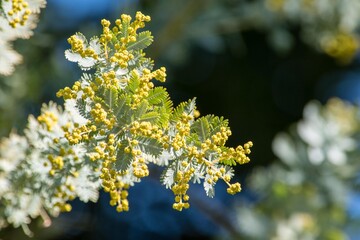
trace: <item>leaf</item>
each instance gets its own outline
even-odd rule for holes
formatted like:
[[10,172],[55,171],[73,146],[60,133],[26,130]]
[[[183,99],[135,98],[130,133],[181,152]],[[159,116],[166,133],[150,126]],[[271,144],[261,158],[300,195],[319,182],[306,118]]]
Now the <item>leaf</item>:
[[232,159],[224,159],[220,161],[220,163],[228,166],[236,166],[237,164],[235,160],[236,159],[230,158]]
[[134,65],[130,67],[131,69],[131,70],[135,68],[140,72],[142,72],[145,68],[150,70],[153,69],[154,65],[154,61],[149,58],[146,58],[145,55],[142,50],[140,50],[138,55],[137,53],[135,57],[133,60],[130,60],[131,65]]
[[131,119],[129,115],[130,107],[128,104],[129,100],[128,99],[125,95],[122,95],[118,97],[118,101],[115,107],[113,107],[113,112],[117,119],[117,122],[120,124],[125,124]]
[[157,112],[151,111],[153,112],[150,112],[143,114],[140,118],[141,121],[145,121],[153,123],[157,122],[160,116],[161,115]]
[[87,119],[91,119],[91,116],[87,110],[87,106],[85,101],[82,99],[80,98],[76,100],[76,106],[81,116]]
[[121,21],[121,25],[122,25],[120,29],[121,29],[121,31],[119,35],[119,40],[122,37],[127,37],[128,35],[128,30],[130,23],[130,21]]
[[80,54],[78,53],[76,53],[69,49],[65,50],[65,58],[70,61],[73,62],[79,62],[81,59],[82,58]]
[[[172,106],[173,104],[165,88],[159,87],[155,88],[154,88],[152,92],[149,96],[148,101],[158,105],[153,109],[159,113],[159,117],[157,122],[156,124],[161,127],[165,128],[169,125],[169,121],[173,108]],[[159,102],[158,104],[156,103]]]
[[186,101],[188,102],[183,102],[181,103],[174,109],[172,114],[170,118],[171,121],[176,122],[180,119],[183,113],[185,113],[191,115],[192,115],[195,108],[195,98],[193,99]]
[[107,88],[105,89],[104,94],[104,98],[105,102],[112,111],[114,107],[115,109],[118,103],[118,92],[116,88],[117,87],[111,86],[113,87]]
[[160,179],[162,183],[167,189],[171,188],[174,183],[175,173],[175,166],[173,163],[172,165],[165,169],[162,174],[160,178]]
[[118,97],[118,103],[116,104],[116,108],[114,108],[114,113],[117,117],[122,112],[126,104],[126,96],[122,95]]
[[138,107],[133,111],[133,119],[137,119],[136,120],[141,118],[146,112],[148,107],[148,105],[147,101],[142,101]]
[[155,157],[155,156],[143,153],[140,155],[142,156],[147,160],[145,161],[150,162],[155,164],[159,166],[168,166],[170,161],[174,160],[175,156],[170,152],[164,149],[163,149],[162,153],[158,156]]
[[230,176],[232,178],[234,175],[234,169],[233,168],[229,166],[225,166],[225,174]]
[[79,174],[78,177],[72,179],[73,185],[74,183],[76,193],[80,200],[86,202],[90,201],[95,202],[98,200],[99,192],[98,193],[98,188],[100,184],[99,178],[97,177],[93,179],[92,171],[91,170],[89,166],[84,166],[79,170]]
[[207,118],[206,117],[202,117],[198,119],[197,119],[192,126],[191,129],[193,131],[198,135],[200,141],[204,141],[210,137],[209,135],[210,131],[210,126]]
[[94,38],[93,36],[90,40],[90,43],[89,44],[92,49],[93,49],[96,54],[100,54],[101,52],[101,44],[98,37],[96,36]]
[[153,40],[153,36],[151,36],[151,32],[149,31],[143,31],[138,34],[136,42],[129,43],[127,46],[127,49],[130,50],[134,50],[134,51],[146,49],[145,48],[152,44]]
[[116,165],[116,170],[120,171],[124,171],[127,170],[133,160],[133,157],[131,153],[125,153],[124,149],[125,149],[126,146],[128,146],[128,142],[124,140],[123,140],[120,148],[119,148],[117,153],[115,165]]
[[196,146],[200,145],[203,141],[200,141],[199,139],[199,135],[196,133],[191,133],[190,136],[189,135],[186,139],[187,145]]
[[192,177],[192,182],[195,183],[200,184],[202,179],[204,179],[204,176],[206,172],[205,168],[204,168],[200,165],[196,163],[193,163],[192,166],[195,170]]
[[[229,166],[236,166],[237,164],[236,160],[234,158],[230,158],[228,159],[221,159],[219,162],[222,164]],[[221,152],[225,154],[229,151],[229,148],[224,146],[222,147],[221,148]]]
[[169,121],[171,114],[171,109],[170,109],[165,105],[158,109],[159,114],[160,114],[158,119],[157,124],[158,125],[164,128],[165,128],[169,125]]
[[146,153],[147,154],[155,156],[159,156],[162,153],[163,149],[162,144],[160,143],[155,139],[147,137],[142,136],[138,136],[134,138],[138,141],[138,146],[142,152]]
[[81,77],[81,81],[85,82],[90,83],[93,81],[93,76],[89,74],[85,73],[83,73],[83,75]]
[[131,72],[130,74],[130,78],[127,86],[125,90],[130,92],[130,93],[134,94],[139,87],[140,85],[140,81],[139,77],[135,72]]
[[154,104],[155,105],[163,103],[169,99],[169,95],[165,88],[161,87],[155,87],[149,91],[149,95],[148,95],[147,99],[150,104]]
[[213,185],[214,184],[209,184],[207,180],[211,178],[211,177],[208,173],[206,176],[203,184],[205,192],[206,192],[207,196],[213,198],[215,195],[215,189]]
[[82,41],[85,46],[86,46],[88,42],[87,41],[86,37],[80,32],[76,32],[75,35],[78,39]]
[[88,70],[92,68],[97,62],[98,61],[93,58],[88,57],[82,58],[78,61],[78,64],[82,70]]
[[209,137],[217,133],[218,132],[220,132],[220,128],[223,127],[228,127],[228,120],[227,120],[222,117],[220,117],[212,115],[208,115],[204,117],[206,117],[209,123],[210,127]]
[[79,66],[82,70],[88,70],[96,64],[98,62],[94,58],[86,57],[85,58],[81,57],[81,55],[72,51],[73,50],[66,50],[65,52],[65,56],[68,60],[73,62],[77,62]]
[[84,125],[87,123],[87,119],[89,118],[84,118],[84,114],[85,115],[89,116],[89,112],[87,109],[86,105],[82,106],[81,106],[83,113],[80,113],[78,104],[76,99],[66,99],[64,103],[64,112],[71,114],[71,118],[75,125],[75,123],[76,123],[80,125]]

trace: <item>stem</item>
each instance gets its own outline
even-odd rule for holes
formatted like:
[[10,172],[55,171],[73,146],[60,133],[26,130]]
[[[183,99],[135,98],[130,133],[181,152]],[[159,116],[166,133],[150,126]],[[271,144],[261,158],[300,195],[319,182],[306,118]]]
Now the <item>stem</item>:
[[33,233],[29,228],[27,224],[21,224],[21,226],[23,230],[23,231],[27,236],[32,237],[33,237],[34,234]]
[[48,227],[52,224],[52,220],[51,219],[44,209],[42,207],[40,210],[40,215],[43,220],[43,225],[44,227]]

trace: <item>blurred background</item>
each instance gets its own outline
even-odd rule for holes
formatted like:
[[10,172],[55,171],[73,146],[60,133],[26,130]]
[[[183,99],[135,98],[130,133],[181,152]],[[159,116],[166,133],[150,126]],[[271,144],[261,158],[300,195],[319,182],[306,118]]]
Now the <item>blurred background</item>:
[[[223,116],[228,119],[233,133],[229,141],[230,147],[250,141],[254,142],[250,163],[236,168],[237,177],[243,185],[243,192],[234,196],[229,196],[224,185],[218,184],[215,199],[208,199],[200,186],[191,186],[190,210],[179,212],[172,210],[173,194],[161,186],[157,178],[160,169],[153,169],[153,174],[129,192],[130,209],[128,213],[117,213],[108,203],[107,194],[102,195],[97,204],[86,204],[75,201],[73,211],[57,218],[49,229],[42,229],[34,222],[35,239],[299,239],[360,239],[359,225],[360,211],[358,189],[358,134],[358,110],[342,101],[323,105],[334,96],[357,105],[360,98],[360,58],[359,54],[360,4],[357,0],[195,0],[49,0],[41,15],[35,34],[30,40],[17,41],[14,46],[24,57],[24,63],[16,67],[14,75],[0,79],[0,136],[7,136],[14,128],[19,133],[25,127],[28,114],[38,115],[42,103],[50,101],[61,102],[55,95],[58,89],[71,85],[82,75],[76,64],[67,61],[63,53],[68,47],[67,38],[76,32],[82,32],[88,38],[101,32],[100,19],[114,20],[124,13],[132,15],[139,10],[153,18],[146,28],[154,34],[154,44],[148,48],[147,55],[154,59],[157,67],[166,66],[168,78],[165,84],[175,104],[196,96],[201,115],[212,114]],[[21,233],[8,228],[3,234],[8,239],[26,239]],[[330,152],[333,146],[339,146],[350,138],[354,145]],[[272,140],[282,131],[289,131],[277,142]],[[304,108],[310,100],[319,100],[311,105],[303,115]],[[315,143],[311,140],[317,137],[323,140]],[[342,130],[353,123],[351,130]],[[302,125],[312,126],[302,131]],[[329,136],[328,131],[337,133]]]

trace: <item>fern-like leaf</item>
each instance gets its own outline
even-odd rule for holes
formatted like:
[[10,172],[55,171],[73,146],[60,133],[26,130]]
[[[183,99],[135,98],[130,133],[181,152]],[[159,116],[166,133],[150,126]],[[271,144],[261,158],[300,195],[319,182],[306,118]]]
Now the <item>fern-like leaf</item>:
[[172,109],[171,104],[166,104],[166,103],[158,109],[159,115],[158,121],[157,121],[159,126],[164,127],[162,128],[167,128],[167,127],[169,124],[169,120],[171,115]]
[[153,69],[154,65],[154,61],[149,58],[146,58],[145,55],[141,49],[137,55],[136,55],[134,59],[129,62],[130,63],[129,70],[131,70],[135,68],[141,72],[146,68],[147,69]]
[[228,166],[236,166],[237,165],[235,159],[231,158],[232,159],[225,159],[224,161],[224,159],[220,161],[220,163]]
[[152,44],[153,40],[153,36],[152,36],[150,31],[143,31],[138,34],[137,39],[136,41],[128,44],[127,47],[128,50],[132,50],[136,51],[145,49],[147,47]]
[[91,117],[89,113],[86,108],[87,106],[86,102],[82,99],[81,98],[76,100],[76,107],[77,107],[79,112],[81,116],[87,119],[90,119]]
[[[228,159],[221,159],[220,163],[224,165],[231,166],[236,166],[237,164],[236,160],[234,158],[230,158]],[[221,147],[221,151],[224,153],[228,152],[229,150],[229,148],[225,147]]]
[[210,130],[209,135],[211,136],[219,132],[221,127],[228,127],[228,120],[223,118],[224,117],[220,117],[212,115],[207,115],[206,117],[210,125]]
[[149,91],[149,95],[148,95],[147,99],[149,103],[149,104],[154,105],[162,104],[163,103],[169,99],[169,95],[165,88],[161,87],[156,87]]
[[173,111],[172,102],[165,88],[159,87],[153,89],[149,95],[149,98],[147,99],[149,103],[153,103],[154,107],[154,109],[153,110],[159,113],[159,116],[156,123],[159,126],[165,128],[168,126],[170,117]]
[[126,88],[126,91],[128,91],[133,94],[134,94],[137,89],[138,89],[140,84],[140,80],[138,75],[136,73],[132,72],[130,75],[129,83],[128,84]]
[[177,122],[181,117],[183,113],[185,113],[191,115],[193,114],[195,107],[195,98],[193,99],[186,101],[188,102],[183,102],[181,103],[174,109],[170,119],[173,122]]
[[115,109],[118,103],[118,92],[116,88],[114,87],[110,87],[112,88],[105,89],[104,96],[105,103],[108,105],[109,109],[113,110],[114,107]]
[[128,29],[130,25],[130,22],[128,21],[122,21],[121,24],[121,29],[118,39],[121,39],[121,37],[127,37],[128,35]]
[[120,148],[119,148],[117,153],[115,165],[116,165],[116,170],[120,171],[124,171],[127,170],[133,160],[133,157],[131,153],[125,153],[124,149],[127,145],[125,144],[128,142],[123,141],[123,143]]
[[146,121],[152,123],[157,123],[159,119],[160,115],[158,112],[152,111],[153,112],[148,112],[142,115],[140,118],[141,121]]
[[87,73],[83,73],[83,75],[81,77],[81,81],[89,83],[93,82],[94,79],[93,76]]
[[162,153],[163,149],[162,144],[160,143],[155,139],[147,137],[142,136],[138,136],[135,138],[138,142],[138,146],[142,152],[156,157],[160,155]]
[[134,110],[133,111],[133,118],[137,120],[141,118],[146,112],[148,107],[148,102],[146,101],[142,101],[138,107]]
[[116,118],[117,118],[117,122],[122,125],[127,123],[128,121],[130,108],[129,103],[129,99],[124,95],[122,95],[118,97],[118,101],[115,107],[113,107],[113,112]]
[[203,184],[205,192],[206,192],[207,196],[213,198],[215,195],[215,190],[214,185],[208,182],[209,179],[211,179],[211,177],[208,173],[206,176]]
[[176,171],[176,166],[175,164],[171,164],[173,165],[167,167],[163,172],[160,178],[161,183],[168,189],[171,188],[175,181],[175,179],[174,179],[176,175],[175,173]]
[[204,141],[210,137],[210,126],[208,120],[208,118],[204,117],[197,119],[194,123],[191,128],[192,131],[196,133],[199,138],[200,141]]

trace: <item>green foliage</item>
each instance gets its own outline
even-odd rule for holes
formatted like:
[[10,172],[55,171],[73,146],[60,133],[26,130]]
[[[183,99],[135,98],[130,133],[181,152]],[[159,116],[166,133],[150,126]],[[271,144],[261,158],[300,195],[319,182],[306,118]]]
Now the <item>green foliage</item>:
[[158,158],[163,151],[163,147],[161,143],[155,139],[147,137],[141,136],[139,136],[135,138],[138,142],[139,149],[144,153]]
[[118,103],[118,92],[116,88],[114,87],[110,87],[112,88],[105,89],[104,94],[104,99],[106,104],[108,105],[109,109],[115,110],[114,109],[117,107]]
[[125,149],[127,146],[127,141],[123,140],[122,142],[121,140],[121,147],[119,147],[116,155],[116,159],[115,166],[116,170],[120,171],[121,172],[125,171],[129,168],[131,163],[134,159],[131,153],[127,153],[126,154]]
[[170,100],[169,95],[165,88],[161,87],[156,87],[149,91],[149,94],[147,98],[148,102],[153,105],[159,105],[164,103],[165,102],[169,102]]
[[186,101],[188,102],[183,102],[178,105],[173,111],[172,116],[171,114],[170,120],[171,122],[175,122],[179,121],[182,117],[183,114],[192,115],[194,115],[195,107],[195,98],[193,99]]
[[210,125],[207,117],[202,117],[198,119],[197,119],[193,125],[192,126],[192,130],[196,135],[194,136],[198,136],[198,137],[200,141],[204,141],[210,137]]
[[150,46],[153,41],[153,36],[151,36],[151,32],[149,31],[145,31],[138,34],[138,39],[136,42],[128,44],[127,47],[128,50],[140,50],[144,49],[149,46]]

